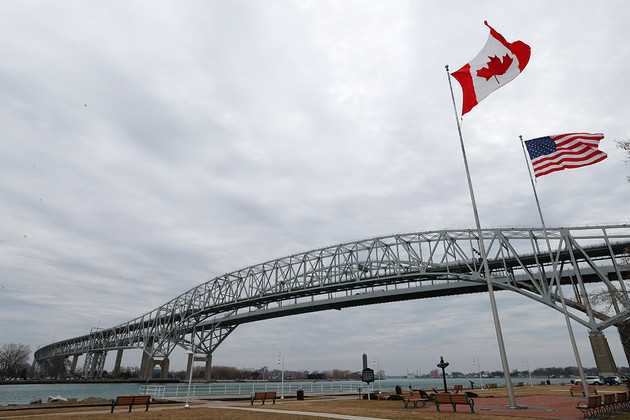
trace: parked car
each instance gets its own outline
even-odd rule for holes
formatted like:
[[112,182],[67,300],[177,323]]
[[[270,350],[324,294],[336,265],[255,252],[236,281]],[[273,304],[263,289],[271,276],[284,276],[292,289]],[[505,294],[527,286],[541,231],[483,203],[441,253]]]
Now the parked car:
[[[604,384],[604,380],[598,376],[586,376],[585,378],[588,385],[602,385]],[[581,383],[581,379],[576,379],[574,384],[579,384]]]
[[621,378],[617,376],[612,376],[608,377],[604,377],[602,378],[603,380],[606,385],[620,385],[624,383],[625,381]]

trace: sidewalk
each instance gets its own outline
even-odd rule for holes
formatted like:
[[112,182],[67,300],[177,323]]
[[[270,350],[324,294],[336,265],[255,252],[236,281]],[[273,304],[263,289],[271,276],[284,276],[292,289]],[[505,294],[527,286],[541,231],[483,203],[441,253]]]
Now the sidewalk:
[[[377,400],[370,402],[361,399],[356,396],[330,396],[297,401],[293,399],[277,400],[275,405],[251,405],[250,400],[227,395],[226,401],[215,398],[190,398],[191,409],[184,409],[186,398],[171,399],[175,404],[166,405],[156,404],[150,406],[149,413],[168,413],[165,418],[186,420],[195,412],[195,418],[212,419],[230,418],[237,419],[244,417],[270,419],[269,415],[302,416],[306,418],[324,418],[346,420],[409,419],[471,419],[486,415],[497,416],[497,418],[522,419],[535,418],[577,420],[585,417],[575,406],[584,398],[570,397],[567,387],[556,387],[543,390],[548,394],[516,396],[516,402],[522,409],[509,408],[509,401],[505,394],[484,395],[473,399],[475,403],[473,415],[467,406],[458,406],[455,414],[450,405],[444,405],[440,413],[432,403],[426,408],[404,409],[402,401]],[[111,419],[108,406],[97,410],[78,409],[72,412],[63,412],[50,408],[39,407],[42,412],[33,407],[33,411],[27,410],[0,416],[0,420],[8,419],[43,418],[66,418],[78,420],[88,419]],[[131,413],[126,413],[122,410],[116,412],[116,418],[147,418],[143,410],[135,410]],[[613,391],[601,390],[601,394]],[[243,412],[242,416],[237,415],[239,410]],[[203,414],[199,417],[199,408]],[[231,417],[228,412],[235,413]]]

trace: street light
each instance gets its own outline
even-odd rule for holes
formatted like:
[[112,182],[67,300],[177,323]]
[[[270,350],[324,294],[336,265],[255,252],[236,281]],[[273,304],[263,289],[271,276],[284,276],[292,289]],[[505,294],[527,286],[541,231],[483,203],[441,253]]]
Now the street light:
[[189,356],[188,362],[189,368],[189,375],[187,395],[186,399],[186,403],[184,407],[186,409],[190,409],[189,401],[191,385],[192,377],[193,373],[194,357],[194,338],[195,334],[193,329],[191,336],[191,346],[188,352]]
[[381,388],[381,379],[380,368],[380,364],[377,358],[375,357],[373,362],[373,366],[375,370],[376,370],[378,374],[379,388],[379,394],[381,394],[382,393]]
[[473,356],[473,360],[472,363],[473,367],[476,366],[478,367],[479,376],[481,385],[481,389],[483,390],[483,384],[480,366],[479,360],[478,356]]
[[278,357],[277,363],[280,364],[281,364],[282,370],[282,377],[281,381],[282,381],[281,395],[281,399],[284,399],[284,356],[281,352]]
[[530,387],[533,387],[532,376],[531,378],[531,373],[527,359],[523,359],[522,362],[522,364],[523,368],[527,367],[527,370],[529,374],[530,383]]

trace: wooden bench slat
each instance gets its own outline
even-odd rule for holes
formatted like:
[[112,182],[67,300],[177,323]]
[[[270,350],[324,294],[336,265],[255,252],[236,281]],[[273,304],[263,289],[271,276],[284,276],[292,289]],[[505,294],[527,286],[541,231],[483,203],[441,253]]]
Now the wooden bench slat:
[[111,410],[110,413],[113,413],[116,406],[129,406],[129,412],[131,412],[134,405],[145,405],[145,411],[149,411],[148,410],[151,400],[151,395],[132,395],[130,396],[117,396],[116,400],[112,400]]
[[438,393],[439,394],[434,394],[434,403],[435,401],[437,411],[440,411],[439,406],[441,404],[451,404],[455,413],[456,411],[456,405],[467,405],[471,408],[471,413],[474,413],[474,401],[465,394]]
[[403,402],[405,406],[405,409],[409,408],[409,402],[414,404],[414,408],[418,408],[418,403],[422,402],[422,407],[426,407],[426,402],[429,401],[428,399],[423,397],[419,391],[402,391]]
[[276,396],[276,392],[272,392],[269,391],[265,392],[255,392],[255,393],[251,398],[251,405],[253,405],[256,400],[261,400],[262,402],[261,406],[262,405],[264,405],[266,400],[273,400],[273,404],[275,404]]
[[[572,396],[577,396],[574,394],[580,394],[585,397],[584,392],[584,387],[581,385],[572,385],[570,388],[570,392]],[[590,395],[591,394],[597,395],[597,390],[595,386],[589,385],[587,387]]]

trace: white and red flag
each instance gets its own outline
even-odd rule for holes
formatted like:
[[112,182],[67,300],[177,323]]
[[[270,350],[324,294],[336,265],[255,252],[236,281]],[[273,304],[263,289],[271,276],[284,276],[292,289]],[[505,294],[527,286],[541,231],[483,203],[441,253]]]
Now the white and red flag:
[[523,71],[530,58],[531,51],[528,45],[520,41],[516,41],[512,43],[507,42],[505,38],[484,21],[490,30],[490,35],[485,45],[478,55],[467,64],[452,74],[458,81],[462,87],[463,93],[463,101],[462,116],[468,112],[482,100],[495,90],[511,81]]

